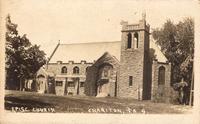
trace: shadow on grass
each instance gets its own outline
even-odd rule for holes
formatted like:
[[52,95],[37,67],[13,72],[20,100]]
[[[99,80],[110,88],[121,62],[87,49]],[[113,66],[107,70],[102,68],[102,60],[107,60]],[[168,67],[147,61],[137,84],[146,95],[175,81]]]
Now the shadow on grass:
[[10,97],[11,96],[3,98],[5,99],[5,101],[4,105],[6,110],[11,110],[13,106],[14,107],[26,107],[30,109],[35,108],[39,108],[50,107],[54,107],[54,105],[52,104],[46,103],[39,101],[27,99],[23,99],[14,97]]

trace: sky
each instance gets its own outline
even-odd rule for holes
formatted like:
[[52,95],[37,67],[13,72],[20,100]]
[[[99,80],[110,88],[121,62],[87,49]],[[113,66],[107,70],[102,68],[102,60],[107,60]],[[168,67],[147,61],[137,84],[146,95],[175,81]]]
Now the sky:
[[3,14],[4,18],[9,12],[12,22],[18,24],[18,30],[21,35],[26,34],[29,40],[34,44],[40,45],[42,50],[49,56],[52,52],[60,39],[60,43],[71,43],[90,42],[113,41],[121,41],[121,27],[120,23],[122,19],[131,23],[137,23],[142,17],[142,13],[145,12],[146,16],[147,23],[150,23],[151,29],[161,27],[165,23],[167,19],[171,19],[175,23],[182,20],[186,17],[190,17],[194,18],[197,14],[198,2],[190,0],[186,1],[186,0],[179,1],[173,0],[148,0],[122,0],[124,1],[116,0],[84,0],[84,2],[80,0],[5,0],[3,3],[3,7],[6,6],[3,10]]

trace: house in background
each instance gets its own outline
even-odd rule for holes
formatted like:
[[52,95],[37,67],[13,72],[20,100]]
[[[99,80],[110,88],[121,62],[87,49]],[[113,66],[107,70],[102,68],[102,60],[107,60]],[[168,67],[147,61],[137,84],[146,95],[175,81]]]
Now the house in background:
[[37,76],[38,83],[39,88],[38,92],[54,93],[57,95],[84,95],[102,97],[110,96],[113,97],[130,97],[141,100],[148,99],[160,99],[165,100],[169,99],[171,87],[170,85],[171,69],[171,64],[167,60],[160,50],[152,40],[150,40],[150,25],[146,24],[145,17],[136,24],[128,24],[128,22],[122,22],[122,31],[121,41],[107,42],[100,42],[72,44],[58,44],[52,54],[48,63],[38,71]]

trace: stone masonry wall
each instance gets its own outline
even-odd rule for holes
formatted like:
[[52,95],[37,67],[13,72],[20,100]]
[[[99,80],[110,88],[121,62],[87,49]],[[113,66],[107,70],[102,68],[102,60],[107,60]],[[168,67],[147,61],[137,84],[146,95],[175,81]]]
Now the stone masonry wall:
[[[144,52],[148,46],[145,46],[144,42],[149,42],[147,38],[145,36],[150,34],[146,33],[146,24],[144,20],[139,22],[138,26],[132,25],[128,25],[127,24],[128,28],[124,28],[124,25],[122,29],[128,29],[126,30],[122,30],[121,52],[121,54],[120,67],[118,81],[119,81],[118,86],[119,93],[118,96],[123,97],[131,97],[137,99],[143,99],[142,96],[143,92],[144,72],[144,63],[146,63],[144,57]],[[136,50],[135,48],[131,48],[127,49],[127,35],[129,32],[133,33],[137,32],[139,36],[139,46]],[[129,86],[129,76],[133,76],[133,85],[131,86]]]
[[86,79],[85,87],[84,92],[87,96],[96,96],[96,85],[97,71],[97,67],[93,66],[89,67],[87,72]]
[[[86,82],[85,81],[86,77],[86,68],[87,68],[92,65],[92,63],[88,63],[84,61],[82,61],[79,63],[75,63],[72,61],[67,62],[69,63],[63,63],[59,61],[56,63],[49,63],[47,69],[46,67],[47,72],[50,72],[55,74],[55,77],[59,76],[60,78],[60,76],[67,78],[80,78],[81,83],[82,82],[84,82],[86,83],[84,84],[88,83]],[[66,83],[65,85],[67,86],[63,87],[62,87],[62,91],[61,91],[61,87],[60,86],[56,86],[55,88],[56,92],[56,94],[60,94],[60,92],[62,92],[63,92],[64,89],[64,93],[64,94],[62,93],[63,95],[66,94],[67,96],[68,92],[70,92],[74,95],[78,94],[77,93],[77,84],[75,81],[75,87],[68,87],[68,83],[67,81],[62,83]],[[73,69],[76,65],[79,69],[79,74],[73,74]],[[79,86],[79,95],[84,95],[84,87],[80,87],[80,84]],[[67,69],[67,73],[61,73],[61,71],[63,67],[66,67]]]
[[56,79],[55,84],[57,80],[58,81],[62,81],[62,86],[56,86],[56,83],[55,86],[55,91],[56,95],[62,96],[65,95],[65,90],[67,80],[66,82],[66,80],[68,79],[64,78],[56,78],[55,81]]
[[[117,85],[116,78],[117,80],[116,76],[117,78],[117,72],[119,68],[119,64],[118,60],[114,58],[110,55],[108,54],[110,53],[105,53],[104,55],[97,60],[93,66],[89,67],[89,70],[87,74],[86,81],[88,86],[87,87],[86,89],[85,87],[85,92],[88,92],[87,94],[89,95],[96,96],[97,90],[97,82],[99,67],[104,64],[108,64],[112,65],[113,68],[111,72],[111,78],[110,76],[109,81],[108,83],[110,96],[114,97],[115,96],[117,95],[117,90],[116,92]],[[91,91],[90,92],[90,94],[88,91],[87,90]]]
[[[169,63],[160,63],[157,61],[153,61],[152,68],[152,88],[151,95],[152,93],[151,100],[161,102],[169,102],[169,101],[171,94],[170,95],[171,91],[171,88],[170,84],[171,80],[171,64]],[[159,69],[162,65],[165,69],[165,82],[164,86],[160,86],[158,85],[158,81]],[[159,90],[164,90],[164,92],[163,96],[160,96],[159,94]]]
[[150,48],[149,43],[149,36],[148,31],[144,37],[145,38],[144,43],[144,66],[143,75],[144,73],[143,82],[143,99],[147,100],[150,99],[151,95],[151,81],[152,65],[149,54],[149,46]]
[[87,67],[92,65],[92,63],[74,63],[68,62],[70,63],[49,63],[48,66],[47,71],[50,72],[57,74],[62,74],[61,71],[62,67],[66,66],[67,68],[67,75],[72,75],[73,73],[73,69],[75,66],[79,67],[79,75],[86,75],[86,69]]

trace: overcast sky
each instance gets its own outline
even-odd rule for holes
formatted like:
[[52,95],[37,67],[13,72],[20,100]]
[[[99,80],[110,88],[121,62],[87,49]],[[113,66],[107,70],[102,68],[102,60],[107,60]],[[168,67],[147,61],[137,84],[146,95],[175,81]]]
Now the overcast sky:
[[12,22],[18,24],[18,30],[20,34],[27,34],[27,36],[33,44],[41,45],[41,49],[43,49],[47,54],[49,56],[57,44],[59,39],[63,43],[91,42],[108,41],[121,41],[121,28],[120,21],[123,20],[128,21],[131,23],[137,23],[139,19],[141,19],[142,12],[146,11],[146,17],[147,21],[150,25],[152,29],[153,28],[161,27],[164,22],[168,19],[172,20],[176,23],[184,18],[189,16],[194,18],[198,14],[197,9],[198,5],[196,1],[186,0],[180,1],[171,0],[156,1],[145,1],[121,0],[123,1],[115,0],[86,0],[82,1],[66,0],[5,0],[4,6],[6,6],[4,10],[4,16],[9,13],[11,16]]

